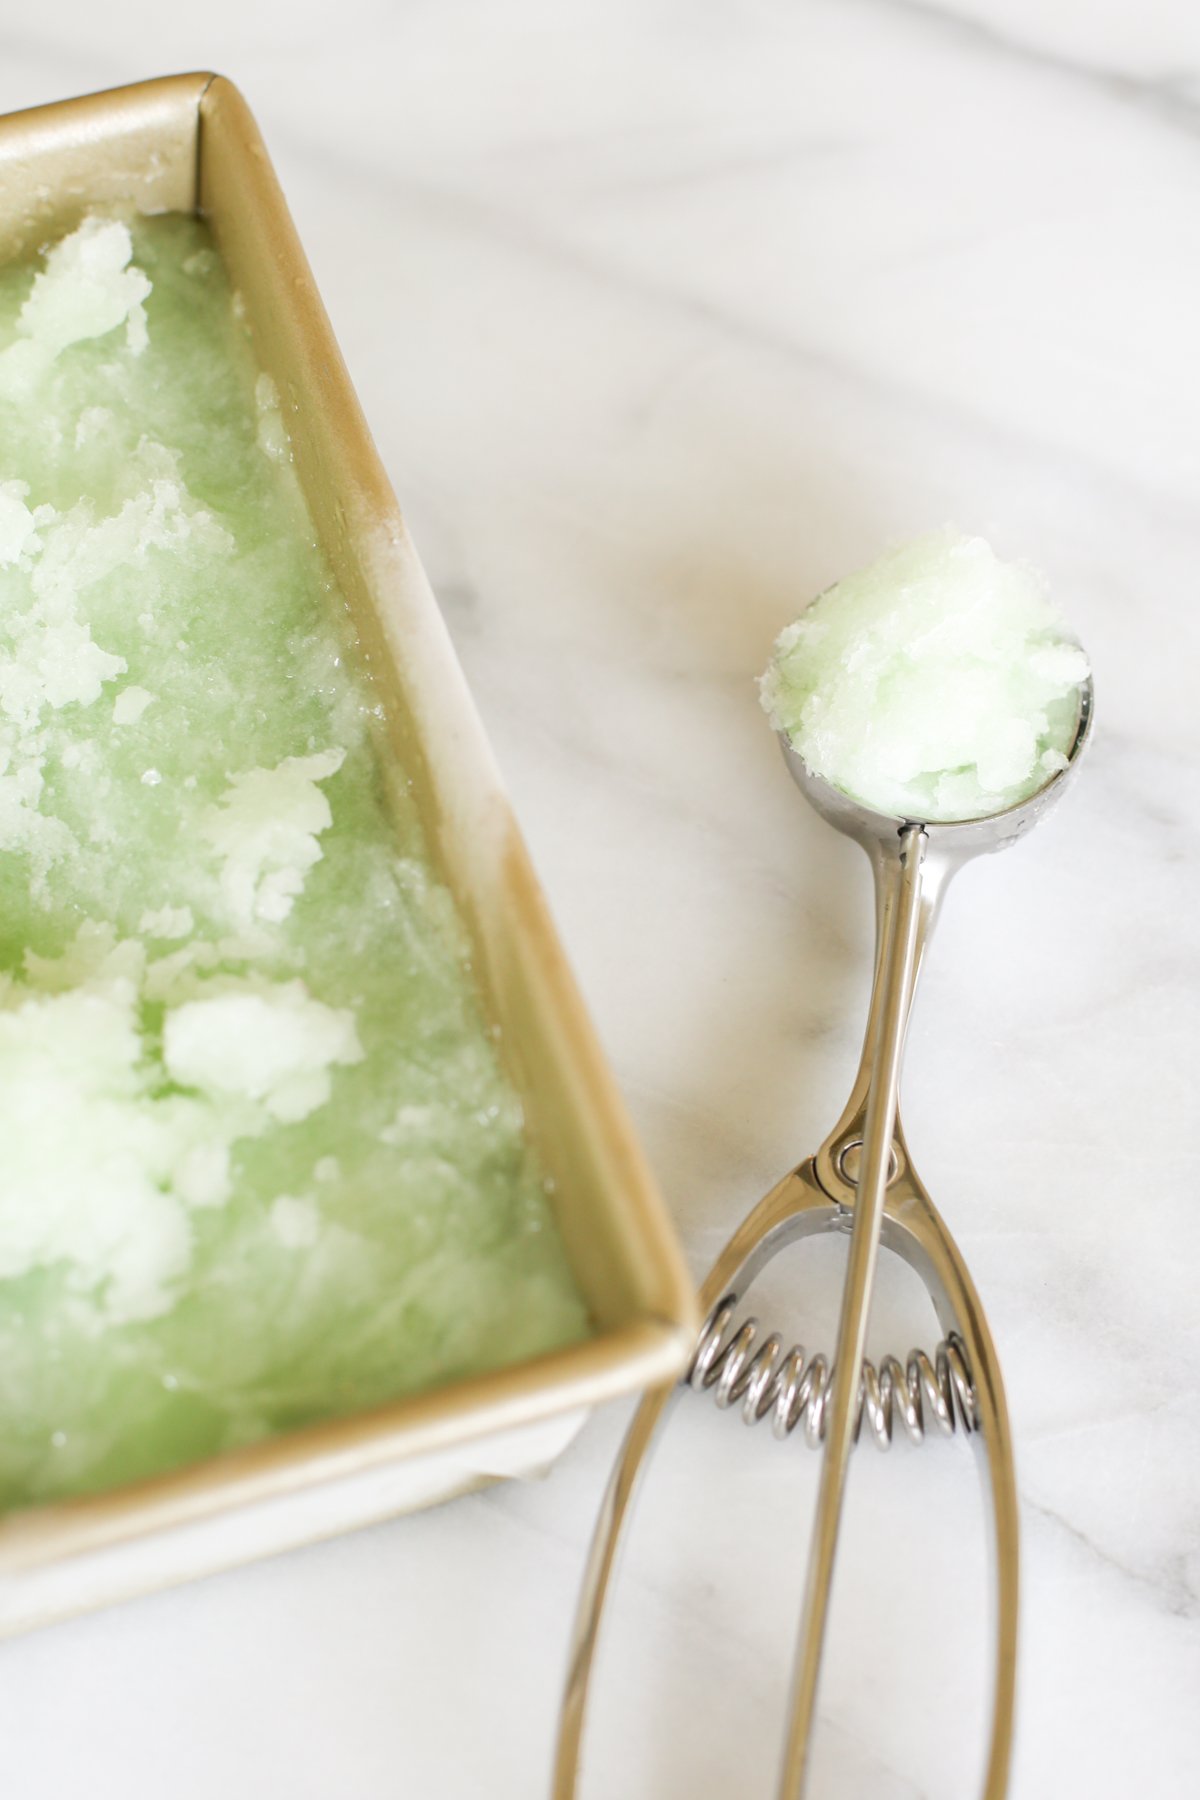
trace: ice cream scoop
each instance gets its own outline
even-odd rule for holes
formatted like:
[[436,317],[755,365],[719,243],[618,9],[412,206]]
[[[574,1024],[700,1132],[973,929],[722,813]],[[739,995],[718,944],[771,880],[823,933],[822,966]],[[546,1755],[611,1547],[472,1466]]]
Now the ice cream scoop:
[[[905,1033],[917,979],[950,878],[971,858],[1007,847],[1028,831],[1063,793],[1091,732],[1092,682],[1082,659],[1072,666],[1073,709],[1059,754],[1044,763],[1033,791],[976,816],[943,820],[875,808],[816,771],[787,731],[780,732],[785,761],[798,786],[822,817],[865,848],[875,880],[877,928],[874,983],[858,1074],[842,1117],[821,1148],[787,1175],[740,1224],[700,1291],[706,1320],[687,1378],[694,1390],[712,1390],[720,1407],[739,1405],[747,1424],[769,1418],[781,1438],[801,1427],[808,1443],[824,1447],[777,1800],[800,1800],[804,1793],[837,1540],[851,1447],[862,1427],[884,1449],[898,1421],[914,1441],[961,1428],[981,1451],[995,1569],[992,1716],[982,1800],[1002,1800],[1008,1785],[1014,1714],[1018,1602],[1018,1515],[1009,1421],[997,1357],[979,1299],[959,1251],[915,1172],[897,1110]],[[554,1800],[574,1800],[587,1690],[598,1629],[619,1540],[647,1454],[675,1390],[648,1394],[633,1420],[602,1506],[578,1607],[556,1759]],[[775,1254],[797,1240],[825,1232],[849,1233],[850,1246],[833,1361],[761,1334],[756,1320],[734,1323],[739,1297]],[[929,1291],[945,1337],[932,1358],[919,1351],[875,1365],[864,1362],[865,1335],[878,1249],[881,1241],[915,1268]]]

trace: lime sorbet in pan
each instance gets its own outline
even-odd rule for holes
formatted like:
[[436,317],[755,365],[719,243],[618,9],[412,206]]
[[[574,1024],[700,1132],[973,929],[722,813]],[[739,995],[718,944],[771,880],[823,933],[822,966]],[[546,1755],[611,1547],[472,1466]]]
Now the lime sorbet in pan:
[[0,1507],[99,1489],[564,1344],[588,1330],[521,1120],[469,969],[466,935],[405,801],[383,800],[372,689],[347,664],[351,633],[304,510],[271,383],[256,373],[223,267],[202,224],[171,215],[134,224],[93,217],[39,260],[0,271]]
[[1039,577],[1028,568],[999,560],[984,540],[945,529],[910,541],[824,592],[779,637],[760,689],[774,728],[784,733],[810,770],[862,803],[891,816],[941,822],[991,815],[1027,799],[1066,765],[1077,727],[1081,684],[1088,678],[1088,659],[1068,634]]

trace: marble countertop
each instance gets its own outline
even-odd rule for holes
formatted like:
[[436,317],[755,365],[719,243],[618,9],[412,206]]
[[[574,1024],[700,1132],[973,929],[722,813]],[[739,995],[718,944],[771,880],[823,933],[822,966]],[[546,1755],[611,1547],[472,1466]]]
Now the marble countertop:
[[[0,24],[0,107],[7,109],[173,69],[213,65],[239,81],[259,114],[378,440],[433,578],[582,982],[698,1275],[749,1203],[825,1134],[850,1080],[870,967],[866,864],[805,810],[786,778],[751,685],[775,633],[806,598],[898,537],[950,520],[1043,567],[1094,656],[1100,730],[1076,790],[1031,842],[964,875],[951,897],[911,1030],[904,1114],[915,1156],[975,1272],[1005,1367],[1019,1458],[1026,1582],[1015,1800],[1191,1797],[1200,1789],[1200,1208],[1197,1204],[1197,904],[1200,389],[1200,18],[1190,0],[810,0],[575,0],[324,1],[104,8],[56,0]],[[543,1792],[571,1608],[597,1500],[627,1412],[595,1418],[551,1475],[20,1640],[0,1648],[0,1743],[11,1800],[260,1800],[532,1800]],[[771,1791],[815,1464],[695,1402],[681,1405],[631,1548],[596,1697],[588,1795],[751,1799]],[[964,1800],[981,1760],[985,1578],[976,1474],[959,1447],[855,1459],[822,1711],[814,1800]],[[832,1341],[834,1262],[812,1251],[773,1274],[773,1314],[812,1344]],[[922,1297],[888,1265],[871,1334],[876,1349],[933,1337]]]

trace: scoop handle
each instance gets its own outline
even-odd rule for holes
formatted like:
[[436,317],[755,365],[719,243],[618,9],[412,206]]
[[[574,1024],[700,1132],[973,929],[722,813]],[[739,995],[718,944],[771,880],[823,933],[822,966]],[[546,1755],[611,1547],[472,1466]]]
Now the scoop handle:
[[[980,1462],[990,1527],[994,1644],[993,1703],[982,1800],[1002,1800],[1007,1792],[1012,1752],[1019,1601],[1019,1530],[1012,1439],[1000,1369],[990,1331],[966,1266],[911,1163],[896,1099],[883,1178],[883,1238],[918,1271],[934,1299],[944,1332],[954,1332],[966,1347],[977,1399],[974,1443]],[[899,1025],[899,1040],[890,1046],[899,1056],[924,959],[949,881],[969,857],[939,841],[936,830],[927,842],[911,911],[902,925],[896,919],[907,889],[894,841],[860,839],[872,862],[876,895],[876,956],[871,1001],[858,1072],[842,1116],[810,1164],[817,1184],[844,1216],[852,1217],[855,1236],[879,1198],[877,1186],[867,1192],[869,1119],[879,1070],[887,1057],[886,1037]],[[803,1793],[806,1747],[811,1738],[820,1637],[809,1620],[807,1595],[793,1683],[793,1702],[779,1800],[798,1800]],[[897,943],[911,931],[915,937],[900,1014],[896,1010],[898,986]],[[839,1332],[837,1366],[861,1367],[862,1352],[847,1366]],[[810,1577],[820,1549],[815,1537],[810,1548]],[[829,1554],[823,1572],[826,1599],[832,1558]],[[875,1149],[874,1180],[878,1182],[880,1150]]]
[[[947,881],[957,866],[914,825],[868,848],[876,878],[878,931],[873,992],[858,1077],[842,1118],[820,1151],[777,1184],[739,1225],[701,1288],[700,1311],[707,1317],[723,1297],[743,1293],[765,1265],[790,1242],[851,1227],[851,1257],[835,1367],[861,1369],[863,1345],[846,1361],[847,1310],[856,1291],[861,1315],[854,1335],[864,1331],[879,1236],[914,1268],[928,1287],[944,1331],[963,1345],[975,1384],[971,1439],[980,1455],[990,1515],[995,1611],[993,1708],[982,1800],[1005,1800],[1012,1749],[1018,1602],[1018,1523],[1010,1428],[997,1359],[984,1314],[965,1264],[909,1160],[897,1111],[903,1041],[921,963]],[[678,1388],[648,1392],[634,1416],[603,1501],[579,1598],[554,1760],[552,1800],[575,1800],[586,1704],[603,1608],[614,1576],[620,1542],[658,1434],[669,1415]],[[802,1791],[824,1629],[806,1597],[793,1690],[782,1800],[795,1800]],[[809,1590],[814,1562],[822,1610],[828,1600],[848,1446],[853,1437],[853,1416],[840,1456],[838,1491],[824,1501],[833,1523],[824,1554],[812,1539]],[[867,1267],[854,1288],[855,1244]],[[853,1181],[846,1178],[846,1152],[857,1150]],[[833,1422],[833,1401],[826,1416],[826,1445]]]
[[[876,951],[871,998],[857,1073],[842,1115],[813,1158],[818,1180],[830,1197],[849,1211],[856,1204],[866,1117],[883,1017],[883,989],[886,955],[891,933],[891,916],[899,900],[901,867],[898,849],[903,833],[890,846],[872,842],[863,845],[871,860],[876,896]],[[920,974],[948,883],[958,865],[936,850],[930,853],[926,836],[921,865],[914,954],[904,1006],[904,1028],[911,1011]],[[891,1181],[909,1168],[909,1158],[898,1110],[893,1127]]]
[[834,1376],[791,1688],[788,1728],[778,1792],[779,1800],[800,1800],[804,1789],[849,1458],[855,1436],[859,1380],[887,1191],[892,1172],[904,1038],[914,988],[922,920],[922,868],[927,840],[920,825],[910,825],[900,835],[895,856],[882,864],[878,886],[880,925],[875,984],[864,1055],[867,1088],[863,1097],[861,1151],[853,1193],[851,1240],[834,1356]]

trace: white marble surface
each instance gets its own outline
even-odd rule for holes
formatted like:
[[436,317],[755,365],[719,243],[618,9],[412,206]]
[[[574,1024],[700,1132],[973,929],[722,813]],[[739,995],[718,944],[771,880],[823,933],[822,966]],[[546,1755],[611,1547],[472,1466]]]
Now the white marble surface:
[[[1200,1788],[1200,1229],[1196,1187],[1197,947],[1200,16],[1191,0],[727,0],[478,0],[101,7],[53,0],[0,22],[0,107],[9,108],[171,69],[213,65],[241,82],[259,113],[380,443],[431,570],[576,964],[698,1272],[742,1210],[831,1123],[850,1075],[869,958],[866,867],[807,814],[786,780],[750,686],[774,633],[806,597],[895,537],[950,519],[1045,567],[1095,655],[1101,731],[1076,793],[1033,842],[964,876],[948,910],[912,1031],[905,1118],[923,1172],[968,1255],[1000,1342],[1019,1447],[1026,1585],[1016,1800],[1193,1796]],[[623,1421],[618,1409],[595,1421],[552,1476],[10,1644],[0,1651],[0,1754],[11,1799],[531,1800],[542,1792],[573,1592],[601,1483]],[[595,1712],[589,1797],[769,1794],[813,1466],[696,1405],[683,1406],[630,1556]],[[834,1800],[964,1800],[979,1758],[983,1571],[971,1459],[950,1449],[856,1461],[814,1793]],[[811,1339],[830,1331],[832,1265],[814,1260],[776,1278],[779,1313]],[[873,1336],[897,1348],[930,1332],[912,1287],[888,1276]]]

